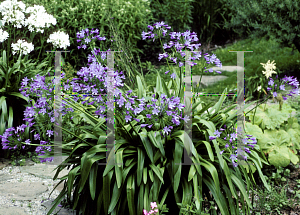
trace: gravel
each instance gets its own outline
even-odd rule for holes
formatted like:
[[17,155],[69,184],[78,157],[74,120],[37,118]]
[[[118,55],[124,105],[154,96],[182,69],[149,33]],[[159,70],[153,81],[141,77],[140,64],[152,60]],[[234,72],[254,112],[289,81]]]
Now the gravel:
[[[27,214],[34,215],[46,215],[48,211],[47,212],[45,207],[41,205],[42,201],[47,200],[49,199],[49,195],[53,189],[54,188],[54,184],[60,181],[58,179],[54,181],[51,179],[44,179],[31,175],[27,173],[22,173],[20,172],[20,168],[17,166],[9,166],[11,167],[6,167],[1,170],[0,171],[0,175],[2,174],[13,177],[13,179],[7,180],[4,184],[24,182],[43,182],[48,188],[47,192],[46,192],[42,194],[35,200],[19,201],[11,199],[8,198],[2,195],[0,197],[0,208],[1,206],[8,207],[19,207],[24,209],[27,213]],[[55,189],[51,195],[51,199],[54,200],[59,194],[60,193],[56,190]]]

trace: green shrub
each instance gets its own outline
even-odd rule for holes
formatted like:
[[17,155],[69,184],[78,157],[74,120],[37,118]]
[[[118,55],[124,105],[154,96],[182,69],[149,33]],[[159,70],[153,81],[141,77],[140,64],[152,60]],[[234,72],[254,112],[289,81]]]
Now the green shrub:
[[[109,21],[110,17],[114,17],[113,22],[118,25],[119,29],[118,33],[125,38],[131,45],[132,52],[136,54],[141,52],[137,47],[137,41],[141,39],[141,29],[145,29],[148,23],[152,21],[152,13],[148,1],[137,1],[131,0],[127,1],[123,0],[116,1],[108,0],[101,1],[95,0],[84,1],[80,0],[68,0],[64,1],[54,0],[56,1],[48,0],[24,0],[24,4],[36,4],[43,5],[48,13],[52,14],[57,20],[56,28],[63,29],[70,35],[70,46],[67,50],[71,52],[63,54],[66,62],[70,62],[74,67],[77,72],[83,65],[87,66],[87,56],[91,53],[89,51],[77,48],[81,44],[77,42],[76,33],[86,28],[93,29],[99,28],[99,34],[102,38],[104,35],[109,42],[112,38],[110,34]],[[95,47],[103,50],[108,50],[108,42],[105,46],[101,45]],[[46,56],[46,50],[50,50],[46,44],[42,52],[44,57]]]
[[[201,41],[201,49],[204,46],[209,44],[212,40],[216,38],[220,38],[219,35],[225,35],[227,30],[223,29],[225,18],[228,14],[227,10],[229,9],[225,7],[220,0],[204,0],[202,1],[195,1],[192,3],[193,7],[193,11],[192,15],[193,19],[192,27],[193,31],[195,31],[199,37],[199,41]],[[222,30],[222,34],[216,35],[217,30]]]
[[282,46],[292,47],[300,51],[300,40],[299,31],[300,33],[299,18],[300,6],[299,1],[287,0],[272,0],[266,1],[254,0],[250,1],[238,0],[233,1],[229,0],[222,0],[226,5],[228,7],[232,10],[230,23],[226,21],[225,28],[232,28],[240,34],[246,33],[252,38],[259,38],[264,35],[268,35],[268,37],[274,39],[282,44]]

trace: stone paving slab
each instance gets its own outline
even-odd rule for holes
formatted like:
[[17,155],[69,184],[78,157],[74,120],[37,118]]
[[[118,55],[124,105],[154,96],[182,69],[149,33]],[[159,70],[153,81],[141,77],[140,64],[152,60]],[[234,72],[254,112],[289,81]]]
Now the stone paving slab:
[[18,183],[10,183],[9,186],[6,184],[0,184],[0,192],[2,196],[6,196],[6,198],[8,194],[12,195],[12,199],[13,198],[16,200],[33,200],[37,198],[40,195],[48,190],[48,187],[41,182],[22,182]]
[[0,215],[27,215],[27,214],[22,208],[16,207],[8,207],[4,208],[1,208],[0,213]]
[[[23,173],[26,173],[34,175],[41,178],[48,179],[53,179],[57,171],[56,166],[52,165],[44,164],[36,164],[32,166],[24,166],[20,167],[20,171]],[[60,178],[68,174],[71,169],[71,167],[68,171],[66,168],[59,173],[58,178]]]
[[231,72],[238,71],[238,72],[243,70],[245,68],[238,66],[222,66],[222,68],[218,67],[212,67],[213,71],[224,71]]

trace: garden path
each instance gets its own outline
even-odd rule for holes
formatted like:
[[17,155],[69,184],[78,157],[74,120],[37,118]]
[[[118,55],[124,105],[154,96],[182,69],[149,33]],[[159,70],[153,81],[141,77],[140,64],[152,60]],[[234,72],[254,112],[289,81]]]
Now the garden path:
[[[201,84],[204,84],[202,85],[206,86],[212,85],[219,81],[221,81],[227,78],[226,76],[222,75],[218,75],[214,76],[204,75],[203,77],[202,75]],[[216,67],[211,68],[215,71],[225,71],[229,72],[238,71],[242,70],[242,67],[234,66],[222,66],[222,68]],[[194,86],[198,83],[199,83],[201,75],[196,75],[194,76],[192,76],[193,86]],[[186,84],[190,86],[191,75],[184,78],[186,79],[185,80]],[[186,92],[185,96],[191,97],[192,93],[190,92]],[[169,91],[172,92],[172,91],[173,90]],[[155,91],[155,88],[154,89]]]
[[[0,215],[26,215],[30,214],[35,215],[46,215],[49,210],[52,206],[52,202],[59,194],[63,188],[63,184],[60,184],[51,195],[49,199],[49,195],[53,189],[60,180],[56,179],[55,181],[52,180],[55,174],[57,165],[43,164],[37,164],[28,159],[27,158],[25,166],[13,166],[9,165],[8,160],[3,160],[0,163]],[[77,214],[70,209],[62,208],[58,206],[51,214],[66,215]],[[65,169],[60,173],[58,177],[64,177],[69,171]]]

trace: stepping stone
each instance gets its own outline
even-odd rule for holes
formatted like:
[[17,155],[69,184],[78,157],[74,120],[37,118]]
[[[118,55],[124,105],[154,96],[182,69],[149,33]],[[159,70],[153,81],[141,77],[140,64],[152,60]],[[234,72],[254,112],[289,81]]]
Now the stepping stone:
[[[228,78],[227,76],[219,75],[215,76],[202,76],[201,83],[202,84],[205,86],[213,85],[215,83],[219,81],[220,81],[224,80]],[[200,82],[200,78],[201,76],[197,75],[193,76],[192,77],[193,87],[194,87]],[[184,78],[186,86],[191,86],[191,76],[188,76]]]
[[222,68],[218,67],[212,67],[213,71],[224,71],[231,72],[238,71],[238,72],[243,70],[243,67],[237,66],[222,66]]
[[48,187],[43,184],[43,182],[22,182],[20,183],[12,183],[0,184],[0,190],[1,196],[10,196],[10,198],[12,198],[16,200],[32,200],[37,199],[39,195],[40,195],[48,190]]
[[[54,165],[44,164],[40,163],[42,164],[37,164],[33,166],[24,166],[20,167],[20,171],[23,173],[26,173],[31,174],[37,177],[45,179],[53,179],[57,171],[57,169],[54,169],[58,166]],[[69,170],[65,169],[60,172],[57,179],[64,176],[68,174],[71,169],[71,167]]]
[[22,208],[16,207],[0,207],[0,215],[27,215],[27,214]]

